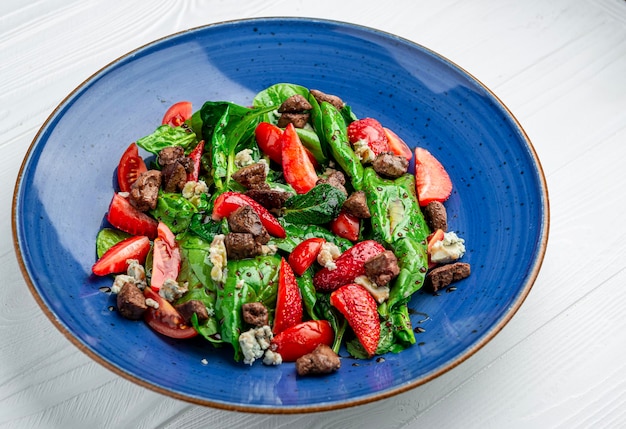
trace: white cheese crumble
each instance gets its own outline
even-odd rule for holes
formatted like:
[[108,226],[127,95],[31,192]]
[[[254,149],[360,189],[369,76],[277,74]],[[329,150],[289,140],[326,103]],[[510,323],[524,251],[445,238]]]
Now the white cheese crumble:
[[256,359],[262,358],[268,349],[273,338],[273,334],[271,328],[267,325],[264,326],[253,328],[239,335],[239,342],[244,359],[244,364],[252,365]]
[[188,291],[188,287],[186,283],[181,285],[175,279],[167,278],[164,282],[159,291],[159,295],[166,300],[170,302],[174,301],[179,298]]
[[251,149],[243,149],[243,150],[239,152],[235,155],[234,162],[236,167],[239,168],[250,165],[255,163],[255,162],[251,155],[253,153]]
[[364,287],[372,296],[376,301],[380,304],[387,300],[389,297],[390,288],[387,286],[379,286],[373,282],[365,275],[360,275],[362,276],[357,276],[354,280],[354,282]]
[[157,309],[159,308],[159,303],[153,299],[151,298],[146,298],[145,303],[147,306],[152,308]]
[[333,270],[336,269],[335,261],[341,254],[341,250],[334,243],[328,242],[324,242],[322,245],[317,257],[317,262],[321,265],[329,270]]
[[265,175],[267,176],[269,173],[269,165],[266,159],[262,158],[257,162],[263,164],[265,169]]
[[266,350],[263,359],[263,364],[268,365],[278,365],[282,364],[282,356],[277,352],[270,350],[272,349],[267,349],[269,350]]
[[443,239],[434,243],[431,250],[431,261],[437,263],[447,263],[452,262],[461,258],[465,252],[464,239],[460,238],[453,232],[446,232]]
[[376,157],[374,153],[368,145],[366,140],[359,140],[353,144],[353,149],[356,155],[361,161],[364,164],[372,162]]
[[261,255],[267,256],[276,254],[278,249],[276,245],[270,244],[266,245],[261,245]]
[[198,206],[200,202],[200,196],[204,194],[208,193],[208,186],[204,181],[200,180],[198,181],[190,181],[186,182],[183,188],[182,193],[183,197],[190,201],[190,202],[196,206]]
[[126,262],[128,263],[127,274],[120,274],[115,277],[114,282],[111,288],[111,292],[117,295],[126,283],[131,283],[137,286],[141,290],[145,289],[146,285],[146,276],[144,268],[137,259],[128,259]]
[[118,294],[126,283],[135,283],[135,281],[134,277],[125,274],[121,274],[116,276],[110,291],[114,294]]
[[213,266],[211,270],[211,277],[214,282],[222,282],[225,275],[224,271],[227,264],[227,257],[226,248],[224,242],[225,237],[223,234],[219,234],[214,237],[209,249],[209,260]]

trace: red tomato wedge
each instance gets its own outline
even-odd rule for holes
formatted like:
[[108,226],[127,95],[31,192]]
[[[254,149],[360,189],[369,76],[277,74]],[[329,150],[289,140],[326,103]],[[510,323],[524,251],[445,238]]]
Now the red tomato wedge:
[[191,161],[192,171],[187,174],[187,181],[198,181],[201,167],[201,160],[204,149],[204,144],[205,146],[204,140],[201,140],[196,146],[189,154],[188,157]]
[[431,202],[436,201],[443,202],[447,200],[451,194],[452,190],[452,183],[448,174],[443,166],[430,152],[423,148],[415,148],[415,167],[416,189],[420,205],[425,206]]
[[360,219],[355,216],[344,211],[341,211],[337,217],[337,218],[330,222],[330,227],[331,231],[340,237],[345,238],[355,243],[358,239],[360,230]]
[[101,258],[93,265],[92,270],[93,274],[100,276],[104,276],[110,274],[122,273],[126,272],[128,265],[127,260],[132,259],[138,260],[140,264],[143,264],[150,249],[150,239],[146,236],[132,236],[116,244],[103,254]]
[[409,161],[413,158],[413,154],[409,146],[396,134],[391,130],[387,128],[383,127],[385,134],[386,134],[390,149],[395,155],[403,156]]
[[146,299],[150,298],[158,303],[158,309],[151,307],[145,312],[144,319],[149,326],[155,331],[170,338],[181,339],[185,339],[194,337],[198,334],[193,327],[186,325],[183,318],[173,306],[156,292],[149,288],[144,288],[144,295]]
[[314,166],[309,157],[305,148],[302,144],[293,124],[289,123],[280,139],[282,151],[282,162],[283,172],[286,182],[299,194],[303,194],[309,191],[315,186],[318,179]]
[[298,244],[290,254],[288,258],[289,265],[292,267],[294,272],[300,276],[312,265],[317,258],[322,246],[327,241],[323,238],[318,238],[314,237],[305,240]]
[[133,207],[127,199],[116,193],[112,198],[107,215],[107,220],[116,228],[133,235],[144,235],[153,240],[157,235],[157,231],[158,223],[155,219]]
[[350,143],[354,144],[360,141],[365,141],[369,147],[376,156],[381,153],[390,151],[390,149],[384,129],[378,120],[371,118],[363,118],[353,122],[348,125],[347,130],[348,136]]
[[267,155],[273,161],[279,164],[282,164],[282,146],[280,140],[284,130],[273,124],[265,122],[261,122],[255,129],[255,135],[256,141],[261,151]]
[[299,287],[291,267],[283,257],[282,257],[279,272],[279,280],[276,305],[274,319],[273,333],[277,334],[297,324],[302,322],[303,312],[303,305]]
[[363,286],[354,283],[343,286],[331,293],[330,303],[341,312],[356,335],[359,341],[371,358],[376,352],[380,336],[380,323],[377,308],[377,304],[373,297]]
[[334,332],[330,323],[326,320],[310,320],[293,326],[281,332],[272,339],[270,348],[280,354],[284,362],[292,362],[304,355],[311,352],[320,344],[332,345],[334,338]]
[[163,222],[158,222],[158,237],[154,240],[153,253],[153,261],[151,281],[151,288],[156,291],[159,291],[166,279],[176,280],[180,271],[181,259],[180,251],[175,239],[174,235],[169,228]]
[[174,104],[167,110],[162,120],[162,125],[180,126],[188,119],[192,116],[192,103],[188,101],[182,101]]
[[141,173],[147,171],[147,168],[143,159],[138,155],[138,147],[135,143],[131,143],[125,151],[120,160],[117,170],[117,178],[120,191],[125,192],[129,192],[133,183],[135,182]]
[[286,238],[286,232],[282,226],[278,221],[267,209],[251,198],[241,193],[228,191],[222,194],[215,200],[212,216],[213,220],[217,221],[228,215],[241,206],[248,205],[256,212],[268,233],[276,237],[282,238]]

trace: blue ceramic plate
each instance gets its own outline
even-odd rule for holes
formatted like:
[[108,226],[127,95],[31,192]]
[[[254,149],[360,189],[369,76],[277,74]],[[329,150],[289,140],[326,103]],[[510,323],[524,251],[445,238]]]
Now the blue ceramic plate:
[[[335,409],[378,400],[421,385],[461,363],[489,341],[510,320],[531,289],[543,259],[548,237],[548,201],[545,180],[537,157],[521,126],[493,93],[453,63],[423,47],[390,34],[350,24],[320,20],[276,18],[227,22],[185,31],[141,47],[100,70],[66,98],[46,121],[29,149],[16,184],[13,215],[16,249],[27,284],[46,314],[75,345],[104,366],[141,385],[178,399],[225,409],[271,413],[292,413]],[[277,82],[290,82],[340,95],[359,117],[374,116],[412,145],[427,147],[448,168],[455,190],[447,203],[450,227],[466,240],[467,252],[463,259],[472,265],[473,275],[457,284],[454,293],[417,293],[410,305],[417,342],[411,349],[367,362],[344,358],[341,370],[331,376],[298,379],[292,363],[270,368],[258,363],[251,367],[232,361],[230,349],[216,350],[202,340],[176,341],[158,336],[143,323],[124,320],[114,310],[114,297],[99,290],[112,282],[89,274],[95,259],[95,239],[114,191],[114,170],[127,144],[153,131],[168,106],[178,100],[190,100],[197,109],[206,100],[225,100],[247,105],[258,91]]]

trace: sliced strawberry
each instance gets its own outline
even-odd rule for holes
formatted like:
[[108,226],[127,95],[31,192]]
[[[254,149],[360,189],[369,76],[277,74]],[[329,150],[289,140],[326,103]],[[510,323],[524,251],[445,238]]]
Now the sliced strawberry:
[[315,186],[318,179],[314,166],[309,157],[305,148],[302,144],[298,135],[295,130],[294,126],[290,123],[286,128],[279,141],[282,149],[282,164],[285,181],[299,194],[303,194],[309,191]]
[[396,134],[391,130],[387,128],[383,127],[385,133],[387,137],[390,149],[395,155],[399,155],[404,157],[409,161],[413,158],[413,153],[407,144]]
[[201,159],[204,149],[204,140],[201,140],[196,146],[189,154],[188,157],[191,161],[192,171],[187,174],[187,181],[198,181],[201,165]]
[[111,201],[107,215],[107,220],[115,227],[132,235],[144,235],[153,240],[157,235],[157,231],[158,223],[155,219],[133,207],[127,199],[116,193]]
[[264,153],[273,161],[279,164],[282,164],[282,146],[280,140],[283,130],[276,125],[266,122],[260,122],[255,129],[255,138],[260,149]]
[[311,352],[320,344],[332,345],[334,338],[334,332],[330,323],[326,320],[311,320],[302,322],[287,329],[274,336],[270,348],[280,354],[284,362],[291,362],[295,361],[300,357]]
[[442,229],[438,229],[430,234],[427,239],[428,268],[434,268],[437,264],[432,262],[430,257],[432,249],[435,243],[444,239],[444,232]]
[[444,202],[448,199],[452,191],[452,183],[450,177],[441,163],[428,151],[422,148],[415,148],[415,167],[416,189],[418,196],[419,203],[423,207],[434,201]]
[[227,216],[238,208],[248,204],[251,208],[256,212],[260,219],[263,226],[267,229],[268,233],[276,237],[285,238],[286,234],[285,230],[275,217],[263,206],[251,198],[241,193],[229,191],[222,194],[215,200],[214,207],[212,213],[212,219],[218,221]]
[[126,271],[128,267],[127,260],[132,259],[138,260],[140,264],[143,264],[150,249],[150,239],[146,236],[134,236],[126,239],[118,243],[105,252],[101,258],[92,266],[92,273],[99,276],[104,276],[109,274],[122,273]]
[[294,274],[290,266],[284,258],[282,258],[279,273],[279,280],[274,320],[273,333],[277,334],[301,322],[303,315],[303,307],[301,294]]
[[377,308],[377,304],[373,297],[363,286],[353,283],[342,286],[333,292],[330,297],[331,304],[341,312],[356,335],[359,341],[370,357],[375,355],[380,337],[380,323]]
[[385,251],[385,247],[373,240],[366,240],[356,244],[346,251],[335,261],[336,269],[323,268],[314,275],[313,282],[316,290],[323,292],[330,292],[348,283],[352,283],[357,276],[364,275],[365,271],[364,264],[373,257]]
[[355,243],[358,239],[360,230],[360,219],[357,217],[345,211],[341,211],[337,217],[330,224],[330,228],[332,232],[341,237],[349,240]]
[[359,141],[365,141],[369,147],[376,156],[384,152],[389,152],[390,148],[386,134],[382,126],[378,120],[371,118],[363,118],[349,124],[347,131],[349,140],[353,145]]

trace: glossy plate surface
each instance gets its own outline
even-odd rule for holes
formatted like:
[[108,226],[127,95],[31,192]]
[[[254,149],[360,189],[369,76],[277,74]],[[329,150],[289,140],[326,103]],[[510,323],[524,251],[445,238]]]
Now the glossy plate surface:
[[[491,92],[460,68],[425,48],[386,33],[344,23],[318,20],[277,18],[227,22],[182,32],[137,49],[96,73],[58,106],[39,132],[27,154],[15,188],[13,227],[18,255],[28,286],[46,314],[73,343],[100,363],[131,380],[162,393],[199,404],[234,410],[273,413],[307,412],[346,407],[387,397],[425,383],[462,362],[498,333],[523,302],[537,276],[546,248],[549,224],[547,190],[540,164],[526,135],[510,113]],[[254,94],[277,82],[292,82],[341,96],[359,117],[374,116],[412,145],[427,147],[446,166],[456,188],[447,204],[450,228],[466,240],[467,252],[463,260],[472,264],[472,276],[456,285],[454,293],[418,293],[410,303],[416,335],[417,344],[406,351],[370,361],[356,361],[345,357],[340,371],[327,377],[297,378],[293,363],[270,368],[258,363],[251,367],[232,361],[230,349],[216,350],[202,340],[174,341],[156,335],[143,323],[123,320],[114,310],[114,297],[99,290],[112,282],[89,274],[95,259],[95,239],[114,191],[115,168],[127,144],[155,130],[168,106],[177,101],[188,100],[198,109],[205,100],[225,100],[249,105]]]

